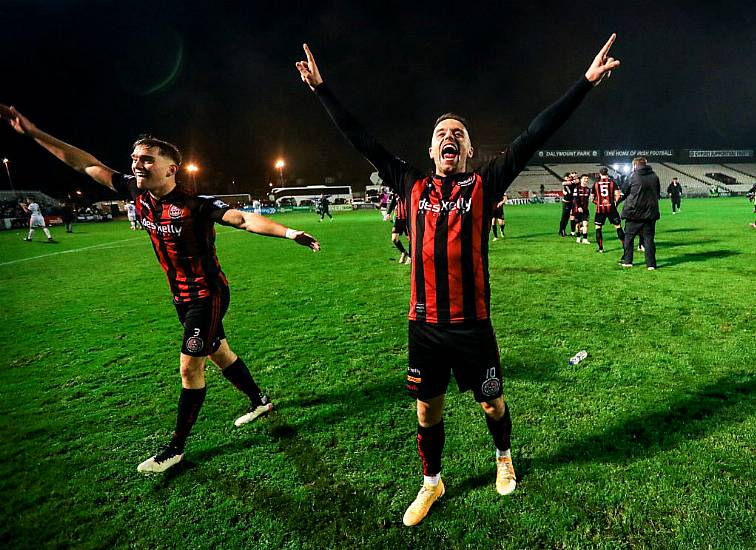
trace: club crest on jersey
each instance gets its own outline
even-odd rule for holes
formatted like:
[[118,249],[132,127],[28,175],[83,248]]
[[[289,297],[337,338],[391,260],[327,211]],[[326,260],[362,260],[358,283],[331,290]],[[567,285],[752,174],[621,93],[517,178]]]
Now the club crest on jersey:
[[201,351],[203,347],[203,343],[202,339],[196,336],[191,336],[193,337],[188,338],[186,342],[186,348],[189,352],[194,353]]
[[501,387],[500,381],[497,378],[493,377],[485,380],[481,386],[481,390],[483,394],[488,397],[492,397],[498,393]]
[[169,208],[168,213],[171,218],[180,218],[183,212],[182,208],[176,205],[171,205]]
[[465,187],[470,185],[474,183],[476,176],[477,175],[473,174],[471,176],[465,179],[458,182],[457,181],[457,185],[461,187]]

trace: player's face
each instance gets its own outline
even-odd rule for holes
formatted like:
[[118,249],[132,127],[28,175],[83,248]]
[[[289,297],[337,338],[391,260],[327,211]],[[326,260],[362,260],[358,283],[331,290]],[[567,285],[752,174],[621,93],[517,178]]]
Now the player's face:
[[444,119],[434,128],[429,155],[434,162],[437,175],[449,175],[466,171],[467,160],[473,156],[473,150],[467,130],[460,121],[452,119]]
[[132,153],[132,171],[136,178],[137,187],[141,189],[151,190],[155,190],[165,186],[176,174],[178,167],[173,160],[160,154],[159,148],[153,147],[148,147],[144,145],[138,145]]
[[588,176],[583,176],[580,180],[580,182],[583,187],[587,187],[589,184],[590,180]]

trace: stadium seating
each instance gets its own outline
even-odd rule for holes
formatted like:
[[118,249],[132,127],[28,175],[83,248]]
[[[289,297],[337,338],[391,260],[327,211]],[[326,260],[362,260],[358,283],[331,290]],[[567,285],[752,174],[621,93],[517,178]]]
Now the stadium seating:
[[[719,164],[697,164],[683,165],[671,163],[667,163],[667,165],[687,175],[711,186],[716,186],[721,189],[733,192],[742,192],[746,191],[756,182],[756,178],[748,176]],[[712,173],[718,173],[735,179],[738,183],[726,183],[706,175]]]
[[723,166],[732,170],[738,173],[738,182],[744,181],[744,183],[751,182],[752,185],[756,180],[756,163],[740,163],[736,164],[723,164]]
[[516,198],[527,192],[531,195],[539,193],[540,185],[543,184],[546,192],[550,191],[561,190],[561,180],[557,178],[550,172],[541,166],[530,165],[525,168],[512,183],[507,193],[509,198]]

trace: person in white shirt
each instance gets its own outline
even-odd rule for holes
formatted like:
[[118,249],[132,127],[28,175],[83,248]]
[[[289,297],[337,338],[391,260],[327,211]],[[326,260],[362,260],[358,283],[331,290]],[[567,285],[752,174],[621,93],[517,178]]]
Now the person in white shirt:
[[126,202],[125,207],[130,225],[131,230],[141,229],[142,228],[137,218],[136,211],[136,207],[133,202]]
[[21,202],[21,206],[24,210],[26,212],[30,214],[29,227],[29,231],[25,240],[31,242],[36,227],[41,227],[47,238],[48,243],[54,242],[51,233],[47,227],[39,205],[35,201],[33,197],[28,197],[26,203]]

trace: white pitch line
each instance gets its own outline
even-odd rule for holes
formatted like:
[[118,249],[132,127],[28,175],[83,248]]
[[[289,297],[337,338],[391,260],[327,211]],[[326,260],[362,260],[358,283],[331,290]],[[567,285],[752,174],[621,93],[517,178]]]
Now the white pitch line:
[[[135,237],[137,236],[95,245],[51,253],[25,258],[0,263],[0,267],[24,262],[58,255],[78,252],[101,248],[115,248],[126,245],[117,243],[127,243],[131,244],[143,242],[142,237]],[[232,229],[228,231],[221,231],[217,232],[217,235],[221,235],[227,233],[237,232],[236,230]]]

